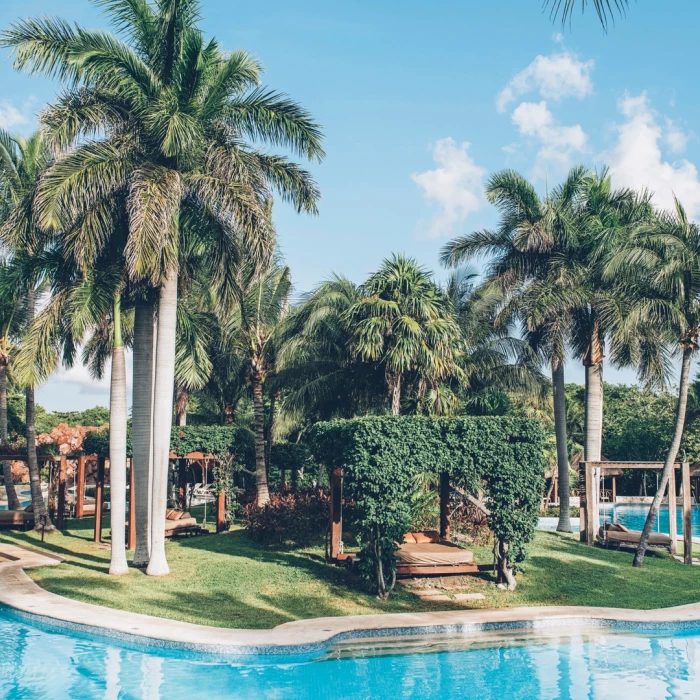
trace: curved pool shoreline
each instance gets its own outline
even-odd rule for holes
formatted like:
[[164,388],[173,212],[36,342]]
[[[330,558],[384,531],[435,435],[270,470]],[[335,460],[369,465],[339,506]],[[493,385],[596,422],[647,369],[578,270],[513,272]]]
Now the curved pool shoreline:
[[42,589],[25,573],[24,568],[61,563],[56,558],[12,545],[1,545],[0,554],[12,559],[0,564],[0,605],[19,617],[46,628],[68,630],[118,641],[131,646],[153,647],[220,656],[291,655],[323,653],[340,640],[453,633],[475,635],[505,629],[526,629],[535,632],[557,626],[605,626],[619,630],[652,631],[687,629],[700,626],[700,603],[653,610],[568,606],[554,606],[445,611],[422,613],[399,613],[320,618],[288,622],[271,629],[259,630],[218,628],[107,608],[66,598]]

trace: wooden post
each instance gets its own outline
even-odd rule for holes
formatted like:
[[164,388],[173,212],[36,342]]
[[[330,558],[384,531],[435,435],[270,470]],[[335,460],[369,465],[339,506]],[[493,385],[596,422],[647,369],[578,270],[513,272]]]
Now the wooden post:
[[342,468],[335,466],[331,469],[330,482],[331,491],[330,498],[330,555],[331,561],[337,561],[340,551],[342,535]]
[[560,505],[559,499],[558,478],[556,475],[553,478],[553,492],[552,496],[553,500],[553,504]]
[[99,543],[102,539],[102,524],[103,502],[105,471],[105,458],[99,455],[97,465],[96,487],[95,498],[95,515],[94,538],[94,542]]
[[217,534],[225,531],[226,527],[226,492],[222,487],[217,496],[216,525],[216,530]]
[[60,461],[58,479],[57,510],[57,516],[56,521],[58,530],[62,530],[64,527],[65,503],[66,500],[65,495],[67,463],[67,457],[64,455],[60,455]]
[[668,484],[668,502],[669,524],[669,534],[671,542],[671,554],[675,556],[677,553],[677,530],[676,507],[676,489],[675,464],[671,471],[671,472]]
[[595,483],[593,471],[593,464],[586,462],[585,467],[586,503],[585,541],[589,546],[593,546],[595,539],[595,534],[594,529],[596,521],[594,511],[596,500],[594,491],[595,487]]
[[186,497],[187,491],[187,460],[181,457],[178,461],[178,508],[184,511],[187,507]]
[[81,454],[78,458],[76,480],[76,497],[75,518],[81,518],[84,516],[85,481],[85,467],[86,459],[84,454]]
[[617,496],[616,491],[616,476],[612,476],[612,501],[613,505],[615,505]]
[[443,539],[449,539],[450,533],[450,476],[448,472],[441,472],[440,477],[440,485],[439,489],[440,503],[440,537]]
[[684,564],[692,565],[692,529],[691,506],[691,492],[690,465],[687,461],[682,464],[682,479],[683,499],[682,503],[683,517]]
[[129,474],[129,502],[128,525],[128,531],[127,550],[134,550],[136,543],[136,535],[135,512],[136,508],[135,499],[135,479],[133,463],[133,457],[129,461],[130,465]]

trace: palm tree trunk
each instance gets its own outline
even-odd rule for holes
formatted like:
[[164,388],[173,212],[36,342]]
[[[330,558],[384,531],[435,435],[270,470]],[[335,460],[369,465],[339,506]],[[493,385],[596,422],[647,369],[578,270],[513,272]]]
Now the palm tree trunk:
[[176,267],[169,271],[160,288],[155,373],[154,408],[153,415],[153,475],[151,521],[151,551],[147,574],[154,576],[163,576],[170,573],[165,554],[165,515],[167,504],[170,440],[173,412],[177,303],[178,290],[177,285],[178,272]]
[[266,472],[269,480],[270,469],[271,451],[274,436],[276,416],[276,406],[279,393],[276,391],[271,394],[270,400],[269,415],[265,430],[265,450]]
[[134,479],[135,495],[136,542],[133,563],[135,567],[146,567],[149,561],[150,541],[150,517],[152,453],[153,365],[154,343],[154,307],[151,301],[137,301],[135,308],[133,354],[133,381],[132,426]]
[[633,563],[633,567],[641,567],[648,545],[649,537],[658,514],[662,499],[667,488],[671,473],[674,467],[682,439],[686,414],[689,385],[690,369],[693,352],[693,346],[688,343],[683,345],[683,350],[676,417],[673,438],[667,454],[661,480],[645,522]]
[[255,427],[256,482],[257,494],[257,506],[265,506],[270,500],[268,487],[265,457],[264,422],[264,411],[262,382],[260,377],[254,373],[252,377],[252,381]]
[[399,415],[400,410],[401,394],[401,375],[399,374],[394,377],[391,394],[392,396],[392,402],[391,409],[392,415]]
[[[0,364],[0,445],[6,444],[8,439],[7,385],[7,368],[5,364]],[[12,479],[11,464],[9,461],[2,461],[2,471],[8,504],[8,510],[20,510],[20,503]]]
[[[603,405],[602,363],[585,364],[585,418],[584,441],[584,462],[600,461],[602,454],[602,427]],[[597,531],[599,524],[599,470],[595,469],[593,476],[593,494],[586,494],[586,497],[592,499],[594,517],[593,530]],[[582,526],[582,537],[586,536]]]
[[570,495],[568,449],[566,419],[566,403],[564,369],[563,362],[557,358],[553,358],[552,365],[553,402],[557,458],[559,489],[559,499],[560,513],[557,531],[571,533],[572,529],[570,519]]
[[189,391],[183,387],[177,386],[175,407],[176,417],[176,425],[182,427],[187,426],[187,412],[189,397]]
[[121,295],[116,292],[114,300],[113,325],[113,342],[110,395],[110,431],[109,435],[110,451],[110,512],[111,534],[111,557],[109,571],[110,575],[122,575],[128,573],[128,567],[125,548],[126,488],[127,469],[126,464],[127,411],[126,400],[126,371],[121,326]]
[[[27,450],[27,460],[30,482],[30,489],[35,522],[35,530],[47,532],[53,532],[55,529],[52,523],[41,492],[41,476],[37,458],[36,443],[35,412],[35,394],[33,384],[25,389],[25,415]],[[31,325],[34,319],[35,311],[35,290],[31,284],[27,294],[27,326]]]

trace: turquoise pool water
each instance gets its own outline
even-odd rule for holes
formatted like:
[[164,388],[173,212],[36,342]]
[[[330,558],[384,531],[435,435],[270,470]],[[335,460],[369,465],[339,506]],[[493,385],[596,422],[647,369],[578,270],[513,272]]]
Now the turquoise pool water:
[[[648,505],[604,504],[601,507],[601,520],[616,522],[621,524],[630,529],[639,530],[643,529],[649,507]],[[655,532],[669,533],[669,515],[668,506],[661,508],[655,524]],[[700,537],[700,504],[691,507],[691,514],[692,532],[694,537]],[[679,506],[676,511],[677,531],[679,535],[683,533],[682,510]]]
[[134,650],[92,638],[42,630],[0,611],[0,699],[32,698],[81,700],[90,698],[161,700],[237,698],[312,699],[465,698],[551,699],[618,698],[697,698],[700,694],[700,628],[676,633],[623,633],[595,627],[589,632],[567,634],[564,629],[550,630],[538,641],[522,631],[501,632],[478,644],[463,637],[372,641],[364,639],[362,653],[347,643],[320,657],[242,657],[230,659],[180,653]]

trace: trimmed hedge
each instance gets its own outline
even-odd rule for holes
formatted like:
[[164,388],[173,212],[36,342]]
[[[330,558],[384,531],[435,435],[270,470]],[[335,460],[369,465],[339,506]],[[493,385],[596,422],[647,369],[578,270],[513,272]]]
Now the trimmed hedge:
[[360,534],[365,558],[372,562],[380,596],[387,596],[386,579],[394,580],[396,542],[401,542],[411,525],[410,497],[418,474],[450,472],[453,486],[460,486],[472,494],[485,486],[490,511],[489,524],[497,541],[496,551],[502,576],[512,582],[512,569],[525,557],[525,546],[534,536],[545,473],[544,430],[538,422],[525,419],[505,417],[471,417],[444,419],[417,417],[369,417],[350,420],[338,420],[318,424],[310,431],[309,442],[316,460],[330,467],[343,467],[346,497],[354,502],[354,526]]
[[[172,426],[170,449],[178,455],[184,455],[193,452],[202,452],[215,455],[223,459],[231,457],[233,466],[253,470],[255,462],[254,443],[253,433],[249,430],[235,426]],[[87,433],[83,443],[83,451],[88,454],[109,455],[109,429]],[[127,453],[130,457],[133,453],[130,427],[127,434]]]

